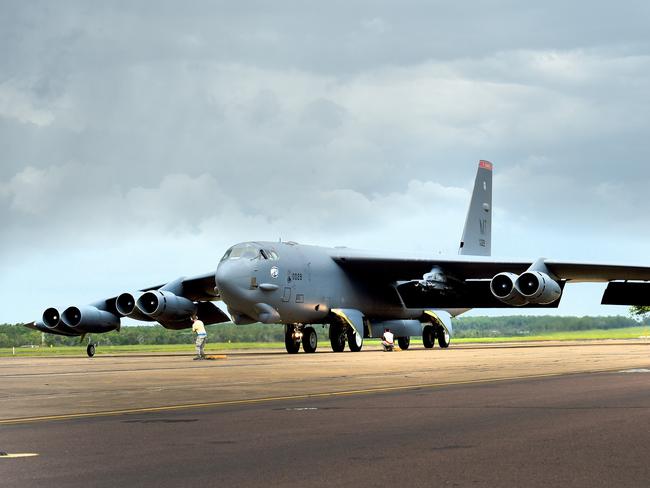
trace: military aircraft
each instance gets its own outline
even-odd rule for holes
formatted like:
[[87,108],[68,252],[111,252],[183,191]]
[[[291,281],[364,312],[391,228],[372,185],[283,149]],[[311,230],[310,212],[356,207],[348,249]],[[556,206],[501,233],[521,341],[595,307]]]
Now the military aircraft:
[[[284,324],[286,351],[294,355],[302,347],[308,354],[316,351],[319,339],[314,324],[328,325],[330,348],[336,352],[361,350],[364,338],[380,337],[385,328],[389,328],[398,340],[399,347],[407,350],[412,336],[422,336],[424,348],[448,347],[453,333],[452,318],[472,308],[523,307],[558,307],[567,283],[608,282],[601,304],[626,305],[650,305],[650,267],[610,265],[556,261],[543,258],[528,260],[495,259],[491,257],[492,191],[493,163],[481,160],[479,164],[458,256],[442,257],[387,255],[339,247],[329,248],[286,242],[248,242],[237,244],[228,249],[214,271],[198,276],[176,279],[165,284],[127,292],[81,307],[71,306],[60,312],[55,307],[45,310],[40,320],[23,325],[43,332],[68,336],[82,336],[119,329],[121,317],[158,323],[168,329],[190,329],[195,313],[206,325],[233,321],[237,324]],[[220,300],[227,306],[228,315],[214,304]],[[88,356],[95,355],[95,344],[90,343],[87,348]]]

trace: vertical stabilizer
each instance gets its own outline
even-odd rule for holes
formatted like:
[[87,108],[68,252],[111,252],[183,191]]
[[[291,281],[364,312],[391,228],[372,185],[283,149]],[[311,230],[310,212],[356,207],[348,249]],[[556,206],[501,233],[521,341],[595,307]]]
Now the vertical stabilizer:
[[492,174],[493,166],[491,162],[480,160],[479,164],[474,187],[459,250],[459,254],[465,255],[488,256],[491,254],[491,232],[492,210]]

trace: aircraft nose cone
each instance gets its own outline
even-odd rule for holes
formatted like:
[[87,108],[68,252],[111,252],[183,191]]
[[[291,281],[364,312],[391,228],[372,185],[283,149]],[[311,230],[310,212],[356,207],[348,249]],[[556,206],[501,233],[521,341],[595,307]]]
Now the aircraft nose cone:
[[233,302],[239,301],[245,297],[245,293],[249,286],[250,278],[250,271],[244,262],[232,262],[224,261],[218,267],[215,276],[216,285],[223,300],[229,305]]

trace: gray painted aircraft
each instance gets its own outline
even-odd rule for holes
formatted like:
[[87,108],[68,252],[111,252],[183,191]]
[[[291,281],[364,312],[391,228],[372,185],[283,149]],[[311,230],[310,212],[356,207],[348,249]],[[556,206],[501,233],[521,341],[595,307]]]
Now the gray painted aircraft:
[[[128,292],[81,307],[71,306],[60,312],[55,308],[46,309],[41,320],[24,325],[43,332],[71,336],[108,332],[120,328],[121,317],[158,323],[169,329],[190,329],[194,313],[206,324],[229,322],[239,323],[284,324],[286,351],[296,354],[302,346],[306,353],[316,352],[318,340],[315,324],[329,324],[329,341],[333,351],[361,350],[364,338],[380,337],[385,328],[390,328],[402,349],[408,349],[411,336],[422,336],[424,347],[448,347],[453,333],[451,318],[473,308],[522,307],[558,307],[566,284],[582,282],[608,282],[601,303],[619,305],[650,305],[650,267],[610,265],[555,261],[542,258],[531,260],[491,259],[492,181],[493,164],[480,160],[458,256],[436,257],[393,256],[343,248],[329,248],[286,242],[249,242],[237,244],[227,250],[214,272],[187,278],[179,278],[163,285]],[[228,315],[214,304],[220,300],[227,306]],[[89,343],[87,351],[92,357],[96,347]]]

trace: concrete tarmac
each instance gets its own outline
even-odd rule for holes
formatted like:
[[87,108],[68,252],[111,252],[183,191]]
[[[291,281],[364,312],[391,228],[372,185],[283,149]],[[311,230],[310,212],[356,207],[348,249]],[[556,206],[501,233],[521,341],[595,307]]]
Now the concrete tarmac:
[[650,350],[646,344],[617,343],[542,347],[461,347],[429,351],[337,353],[289,356],[281,353],[231,354],[226,361],[192,362],[189,357],[0,359],[0,451],[38,456],[0,459],[2,486],[305,486],[384,486],[400,482],[412,486],[650,486]]

